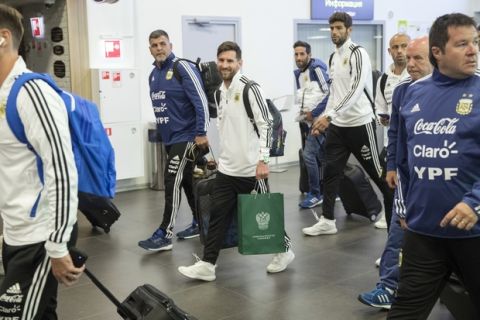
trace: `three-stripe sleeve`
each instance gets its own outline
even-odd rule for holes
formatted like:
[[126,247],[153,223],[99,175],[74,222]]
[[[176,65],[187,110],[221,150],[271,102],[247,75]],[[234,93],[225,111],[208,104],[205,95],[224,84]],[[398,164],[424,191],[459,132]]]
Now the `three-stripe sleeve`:
[[51,220],[52,231],[48,238],[46,248],[49,256],[55,258],[62,257],[68,254],[66,244],[69,239],[73,225],[76,221],[77,201],[77,175],[71,143],[67,112],[64,103],[59,95],[47,84],[40,80],[28,81],[20,91],[17,99],[19,114],[25,128],[25,132],[28,140],[42,160],[44,179],[44,189],[42,193],[42,197],[48,196],[48,213]]

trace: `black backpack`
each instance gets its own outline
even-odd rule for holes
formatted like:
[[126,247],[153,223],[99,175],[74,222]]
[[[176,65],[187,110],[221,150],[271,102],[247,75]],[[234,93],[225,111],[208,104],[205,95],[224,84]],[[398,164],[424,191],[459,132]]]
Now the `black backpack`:
[[219,72],[217,66],[216,62],[212,61],[205,62],[201,62],[199,57],[195,62],[187,59],[180,58],[174,61],[173,68],[173,73],[176,78],[181,84],[182,80],[178,71],[178,64],[182,61],[186,61],[193,64],[198,69],[202,79],[204,87],[205,92],[207,97],[209,110],[210,118],[217,118],[217,113],[215,101],[215,92],[220,86],[223,81]]
[[[272,131],[272,146],[270,150],[270,156],[273,157],[284,156],[284,151],[287,132],[283,128],[283,121],[281,113],[278,109],[274,104],[272,100],[266,99],[267,104],[269,111],[272,116],[273,120]],[[260,136],[259,131],[255,121],[248,96],[248,90],[254,85],[259,85],[253,81],[248,81],[245,85],[242,95],[245,108],[248,117],[253,126],[254,130],[259,138]],[[216,100],[216,104],[220,104],[220,90],[217,90],[214,95]]]
[[[386,81],[386,76],[384,80],[382,74],[380,71],[371,69],[373,70],[372,71],[373,97],[370,96],[367,91],[364,87],[364,92],[368,99],[372,107],[372,109],[374,113],[374,115],[376,115],[375,102],[374,102],[376,94],[376,85],[379,78],[382,77],[382,81]],[[352,49],[350,56],[349,62],[350,70],[350,75],[352,71],[351,58],[351,57],[356,50],[362,47],[358,45]],[[331,64],[334,53],[332,53],[329,58],[329,69],[331,68]],[[383,85],[382,94],[383,94],[385,86],[385,82]]]

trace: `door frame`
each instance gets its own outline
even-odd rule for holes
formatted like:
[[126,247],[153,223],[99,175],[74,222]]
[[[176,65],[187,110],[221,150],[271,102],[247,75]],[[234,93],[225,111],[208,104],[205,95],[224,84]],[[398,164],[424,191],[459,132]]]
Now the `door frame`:
[[[188,24],[193,24],[204,25],[208,24],[225,25],[234,25],[235,33],[235,41],[241,48],[241,36],[240,32],[241,24],[241,17],[229,17],[207,16],[182,16],[182,35],[184,34],[187,29]],[[186,46],[187,37],[182,36],[183,42],[182,43],[184,49]]]

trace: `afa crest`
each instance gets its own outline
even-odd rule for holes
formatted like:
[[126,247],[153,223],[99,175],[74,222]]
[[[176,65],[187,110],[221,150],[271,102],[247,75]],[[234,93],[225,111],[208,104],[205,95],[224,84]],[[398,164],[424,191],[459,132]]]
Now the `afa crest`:
[[236,92],[234,96],[234,100],[235,102],[239,102],[240,100],[240,93],[238,92]]
[[471,113],[473,106],[473,100],[471,99],[472,95],[464,95],[458,102],[456,106],[456,112],[460,115],[467,115]]

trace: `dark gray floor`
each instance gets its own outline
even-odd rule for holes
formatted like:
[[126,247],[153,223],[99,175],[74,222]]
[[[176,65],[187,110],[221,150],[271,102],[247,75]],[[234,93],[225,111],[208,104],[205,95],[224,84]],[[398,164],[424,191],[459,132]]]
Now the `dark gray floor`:
[[[272,256],[242,256],[233,248],[222,251],[218,263],[216,281],[208,283],[186,279],[176,271],[179,265],[189,265],[195,261],[191,253],[203,254],[199,238],[181,241],[175,239],[173,251],[158,253],[148,253],[137,246],[137,241],[150,235],[160,222],[163,205],[163,192],[145,190],[121,193],[117,195],[115,202],[123,214],[108,235],[91,229],[84,217],[80,217],[80,234],[78,246],[89,254],[88,267],[122,300],[138,285],[150,283],[171,296],[178,305],[201,320],[240,319],[290,319],[294,320],[319,319],[385,319],[386,312],[363,305],[357,301],[357,293],[374,288],[379,270],[374,267],[374,261],[381,253],[386,236],[386,230],[377,230],[366,219],[355,216],[347,217],[341,208],[341,204],[337,202],[337,235],[314,237],[304,237],[300,228],[314,224],[314,219],[309,210],[299,210],[298,171],[297,167],[290,167],[286,173],[273,173],[270,178],[272,191],[285,193],[285,218],[286,228],[293,241],[293,248],[296,258],[287,271],[273,275],[266,274],[265,268]],[[69,288],[61,287],[59,294],[59,320],[87,319],[92,320],[119,319],[113,306],[84,275],[79,283]],[[187,206],[182,205],[177,222],[177,229],[184,228],[191,219]],[[429,319],[453,319],[445,307],[437,304]]]

